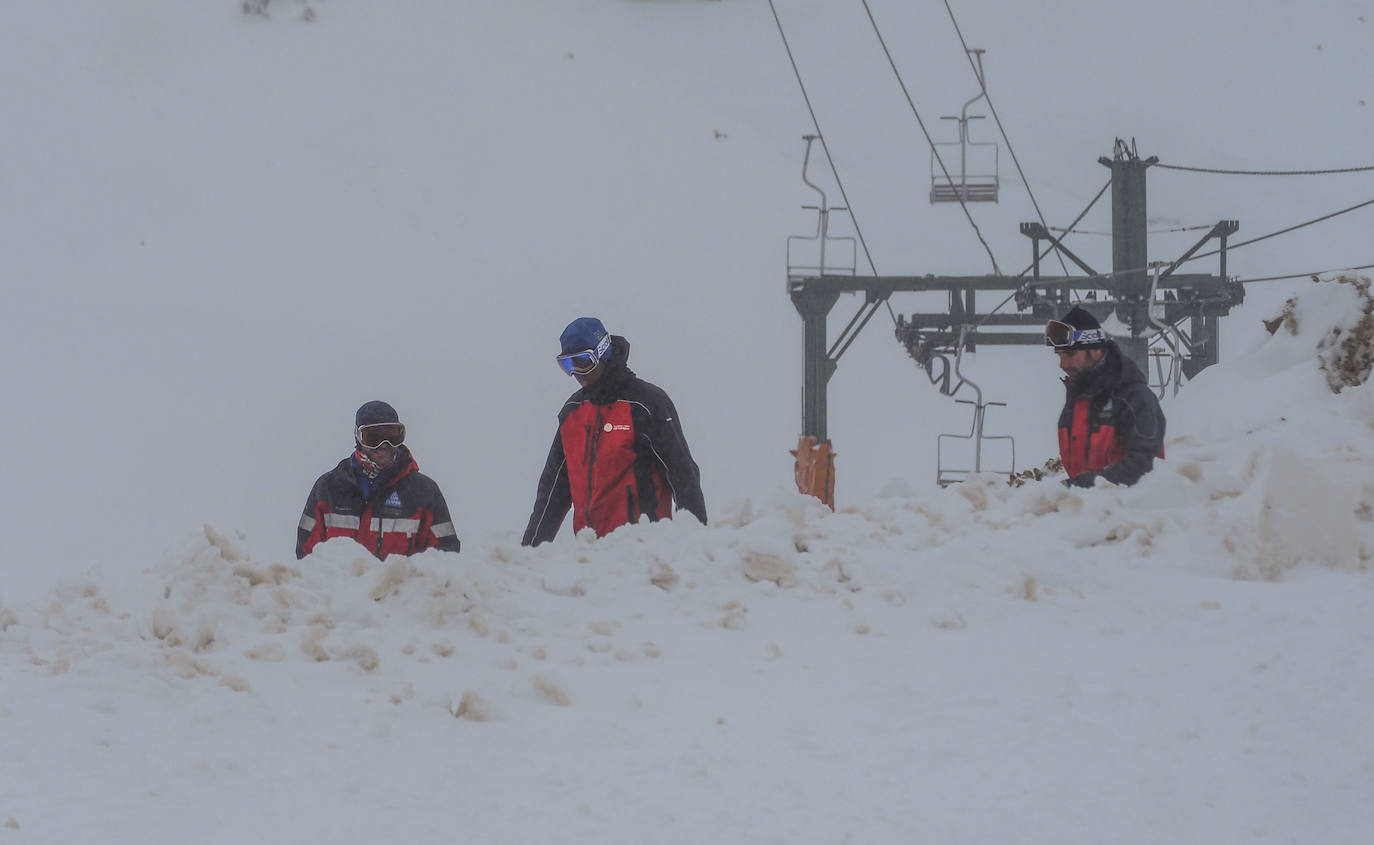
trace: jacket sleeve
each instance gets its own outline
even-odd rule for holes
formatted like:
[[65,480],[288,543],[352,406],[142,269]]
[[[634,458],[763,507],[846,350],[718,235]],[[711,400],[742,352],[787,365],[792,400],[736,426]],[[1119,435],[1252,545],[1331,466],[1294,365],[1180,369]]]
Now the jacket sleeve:
[[1155,395],[1145,384],[1136,383],[1121,395],[1117,413],[1116,428],[1124,453],[1121,459],[1104,467],[1099,473],[1106,481],[1121,485],[1132,485],[1152,469],[1154,459],[1162,454],[1165,431],[1165,418]]
[[431,502],[429,508],[432,519],[424,547],[433,548],[456,553],[460,551],[461,545],[445,499],[437,484],[434,483]]
[[689,511],[705,525],[708,520],[704,497],[701,489],[699,468],[692,457],[674,404],[665,392],[660,398],[660,405],[653,417],[653,429],[651,433],[651,445],[665,468],[667,479],[679,508]]
[[570,483],[560,434],[556,430],[545,466],[538,483],[534,507],[521,542],[522,546],[535,546],[555,538],[572,503]]
[[325,482],[322,477],[313,486],[308,498],[298,525],[296,555],[299,560],[310,553],[315,545],[324,538],[325,527],[323,521],[323,514],[329,509],[323,493]]

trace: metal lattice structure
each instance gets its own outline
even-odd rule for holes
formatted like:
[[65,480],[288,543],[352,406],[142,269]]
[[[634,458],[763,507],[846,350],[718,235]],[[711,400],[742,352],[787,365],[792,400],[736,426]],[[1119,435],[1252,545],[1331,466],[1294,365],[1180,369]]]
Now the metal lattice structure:
[[[1118,140],[1114,157],[1098,159],[1112,171],[1113,270],[1103,275],[1075,255],[1040,223],[1022,223],[1019,231],[1033,242],[1030,276],[856,276],[853,271],[809,273],[789,265],[788,294],[803,321],[803,435],[827,441],[827,383],[836,371],[839,359],[875,313],[895,292],[945,293],[947,310],[897,316],[895,337],[945,395],[953,395],[968,380],[957,374],[957,357],[964,351],[975,352],[979,345],[1043,345],[1043,324],[1076,306],[1084,307],[1105,323],[1113,320],[1127,330],[1113,335],[1123,353],[1144,370],[1161,372],[1159,390],[1182,375],[1191,377],[1220,359],[1220,318],[1245,299],[1243,285],[1226,277],[1226,239],[1239,229],[1236,220],[1219,221],[1194,246],[1172,262],[1151,265],[1147,259],[1145,171],[1158,159],[1140,159],[1133,149]],[[842,293],[862,293],[865,300],[832,344],[828,341],[828,315]],[[1218,242],[1219,273],[1177,273],[1177,268],[1215,238]],[[1044,276],[1040,260],[1055,250],[1084,271],[1084,276]],[[1011,298],[1016,310],[979,311],[990,293],[997,304]],[[979,392],[974,415],[976,428],[986,406]],[[1173,368],[1167,378],[1162,372],[1162,359],[1168,358]]]

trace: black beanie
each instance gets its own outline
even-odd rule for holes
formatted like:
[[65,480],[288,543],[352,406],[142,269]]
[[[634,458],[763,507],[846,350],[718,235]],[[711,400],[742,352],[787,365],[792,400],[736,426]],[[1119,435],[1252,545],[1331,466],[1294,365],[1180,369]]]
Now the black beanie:
[[399,417],[395,409],[389,404],[380,400],[374,400],[361,405],[355,415],[355,427],[383,423],[394,423],[399,422]]
[[[1101,325],[1099,321],[1092,313],[1076,305],[1062,317],[1059,321],[1067,324],[1080,331],[1096,329],[1101,330]],[[1101,345],[1106,342],[1106,335],[1103,331],[1097,339],[1081,339],[1073,344],[1073,348],[1087,348]]]

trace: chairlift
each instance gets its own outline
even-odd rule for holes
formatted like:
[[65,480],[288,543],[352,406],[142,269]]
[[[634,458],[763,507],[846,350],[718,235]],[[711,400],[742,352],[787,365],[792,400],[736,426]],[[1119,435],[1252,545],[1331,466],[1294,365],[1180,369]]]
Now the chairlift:
[[[847,206],[829,206],[825,192],[807,177],[813,142],[821,139],[816,135],[804,135],[806,145],[802,170],[802,181],[819,195],[818,205],[802,205],[803,210],[811,210],[817,213],[816,231],[813,235],[796,235],[787,237],[787,270],[789,278],[807,275],[840,274],[854,276],[857,268],[857,240],[852,236],[833,236],[829,234],[830,212],[848,212]],[[837,261],[834,254],[837,248],[840,254]],[[827,257],[828,247],[832,251]]]
[[[1010,446],[1010,465],[1008,469],[996,471],[1010,477],[1016,474],[1015,439],[1010,435],[984,435],[984,422],[987,408],[993,406],[1006,407],[1005,402],[984,402],[981,387],[963,375],[961,369],[962,357],[966,344],[969,326],[961,327],[959,343],[955,358],[954,372],[959,381],[953,391],[948,394],[952,396],[966,384],[974,391],[975,400],[954,400],[959,403],[973,406],[973,419],[968,435],[945,433],[937,435],[937,485],[942,488],[965,481],[973,474],[983,472],[983,446],[986,441],[1007,441]],[[974,461],[972,468],[950,468],[946,464],[945,444],[947,440],[969,441],[972,445]]]
[[[934,143],[931,152],[931,186],[929,198],[931,204],[947,202],[997,202],[999,193],[999,146],[994,142],[974,142],[969,139],[969,120],[985,119],[984,115],[968,115],[968,107],[987,96],[982,66],[982,49],[971,49],[967,52],[975,58],[981,92],[965,103],[960,116],[941,116],[942,120],[958,121],[958,141]],[[957,172],[950,171],[950,162],[957,147],[960,167]]]

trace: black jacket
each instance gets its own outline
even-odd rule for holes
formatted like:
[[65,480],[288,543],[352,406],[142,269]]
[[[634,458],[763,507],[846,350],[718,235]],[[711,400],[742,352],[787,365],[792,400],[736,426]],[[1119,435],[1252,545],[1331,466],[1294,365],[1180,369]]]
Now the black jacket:
[[296,554],[300,559],[310,552],[318,542],[340,536],[353,538],[380,559],[392,554],[410,555],[431,548],[459,552],[460,544],[444,498],[437,484],[420,472],[407,446],[401,446],[393,463],[375,479],[370,495],[364,499],[351,455],[320,477],[312,488],[298,527]]
[[1154,458],[1163,456],[1166,421],[1158,400],[1139,368],[1122,354],[1114,342],[1108,341],[1100,363],[1074,380],[1065,377],[1066,399],[1058,423],[1061,457],[1071,486],[1093,487],[1098,476],[1116,484],[1131,485],[1152,469]]

